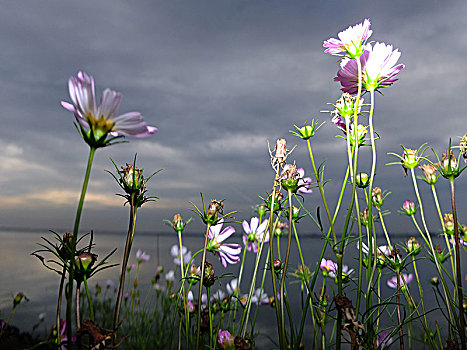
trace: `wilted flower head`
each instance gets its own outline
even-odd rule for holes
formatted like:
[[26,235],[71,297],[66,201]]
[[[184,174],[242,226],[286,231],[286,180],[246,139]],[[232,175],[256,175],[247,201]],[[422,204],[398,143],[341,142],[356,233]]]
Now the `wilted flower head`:
[[235,350],[235,346],[234,342],[235,336],[234,336],[227,330],[223,330],[219,329],[218,332],[218,337],[217,342],[220,349],[229,350]]
[[419,243],[414,237],[410,237],[406,243],[406,248],[408,253],[410,253],[414,255],[416,255],[421,252],[421,247]]
[[174,259],[173,261],[175,265],[180,266],[181,264],[181,257],[183,254],[183,264],[185,265],[189,263],[191,259],[192,255],[191,251],[187,251],[189,250],[184,246],[182,246],[182,250],[181,253],[178,245],[173,245],[171,248],[170,254]]
[[428,163],[428,164],[419,165],[419,168],[423,170],[425,177],[423,180],[427,183],[431,185],[431,184],[435,184],[437,182],[439,175],[440,174],[436,174],[437,170],[435,166],[431,164]]
[[206,261],[205,260],[204,271],[203,286],[209,287],[213,285],[215,280],[215,273],[214,268],[212,264]]
[[276,226],[274,232],[274,236],[277,237],[281,237],[283,234],[283,230],[284,230],[288,229],[288,224],[285,222],[279,222]]
[[[387,45],[383,43],[375,43],[374,46],[367,44],[363,53],[359,58],[362,68],[362,87],[368,91],[389,86],[399,79],[395,78],[404,67],[403,63],[395,66],[401,54],[397,49],[393,51],[392,45]],[[358,69],[357,62],[353,59],[345,58],[341,63],[341,68],[338,72],[334,80],[340,82],[342,86],[342,91],[354,94],[358,92]]]
[[239,256],[238,256],[241,252],[241,247],[239,244],[231,243],[223,243],[223,241],[231,236],[235,231],[234,227],[229,226],[222,230],[223,220],[224,219],[220,219],[217,224],[210,227],[208,235],[210,241],[208,242],[207,249],[217,255],[221,261],[224,267],[227,267],[227,263],[234,264],[241,260]]
[[311,273],[310,269],[306,266],[300,265],[297,270],[293,273],[294,276],[298,278],[302,281],[306,283],[308,282],[311,277]]
[[333,38],[329,39],[323,43],[323,46],[327,48],[324,52],[334,55],[339,55],[344,54],[351,58],[355,58],[360,56],[364,50],[364,45],[367,39],[371,36],[372,32],[370,29],[370,21],[366,18],[363,23],[358,24],[354,26],[349,26],[346,30],[342,31],[338,34],[339,39]]
[[[413,279],[413,274],[411,273],[407,274],[401,274],[399,280],[399,284],[401,288],[406,288],[405,286],[410,283]],[[387,284],[390,288],[394,289],[397,289],[398,287],[398,283],[397,275],[388,280],[387,283]]]
[[372,190],[372,202],[375,207],[379,209],[380,209],[383,204],[385,199],[389,193],[383,193],[380,187],[374,187]]
[[269,231],[265,233],[266,228],[269,220],[264,220],[258,227],[259,221],[259,217],[252,217],[249,224],[245,219],[242,224],[245,233],[242,238],[245,246],[246,244],[246,249],[251,252],[251,247],[256,254],[258,250],[258,243],[261,243],[262,241],[267,242],[269,241]]
[[435,250],[436,259],[442,264],[443,263],[447,260],[448,256],[445,254],[443,249],[441,249],[439,245],[436,245],[434,250]]
[[[441,162],[436,154],[436,156],[438,159],[438,163],[434,164],[442,176],[448,179],[453,179],[459,176],[467,167],[467,165],[460,169],[459,159],[455,157],[451,148],[450,144],[447,152],[443,153]],[[460,153],[459,156],[460,159]]]
[[447,213],[446,213],[444,217],[444,221],[445,231],[448,235],[454,235],[455,231],[454,225],[454,221],[453,214]]
[[304,177],[304,169],[296,167],[295,163],[285,165],[280,177],[282,186],[285,190],[289,190],[293,193],[299,192],[300,193],[312,193],[312,189],[310,188],[311,184],[311,177]]
[[[129,112],[118,116],[118,108],[120,104],[122,96],[120,93],[109,89],[105,89],[102,94],[101,100],[99,105],[96,104],[94,85],[94,78],[81,71],[74,77],[70,77],[68,84],[70,96],[73,104],[63,101],[61,103],[64,108],[74,113],[75,117],[79,124],[83,139],[92,147],[96,148],[105,146],[116,137],[120,134],[140,138],[147,137],[153,134],[158,129],[152,126],[148,126],[139,112]],[[107,140],[108,134],[112,137]]]
[[192,284],[196,284],[200,279],[201,272],[201,268],[193,264],[192,265],[188,271],[188,273],[187,280]]
[[191,218],[189,219],[185,222],[182,218],[180,214],[175,214],[172,222],[172,226],[175,231],[181,233],[184,229],[187,224],[191,221]]
[[150,255],[140,249],[138,249],[137,253],[136,251],[136,256],[138,263],[139,264],[143,262],[148,262],[150,259]]

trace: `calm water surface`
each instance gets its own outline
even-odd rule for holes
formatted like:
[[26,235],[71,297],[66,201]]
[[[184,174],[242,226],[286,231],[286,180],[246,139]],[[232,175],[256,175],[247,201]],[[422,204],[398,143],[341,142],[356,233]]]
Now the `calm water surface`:
[[[36,244],[41,241],[41,236],[54,240],[52,233],[42,232],[0,231],[0,297],[0,318],[6,319],[11,311],[12,297],[21,291],[29,298],[29,302],[20,305],[11,323],[25,331],[31,330],[33,325],[38,322],[38,314],[46,312],[46,321],[44,327],[39,328],[39,332],[45,332],[53,322],[54,318],[59,281],[59,275],[43,267],[39,260],[29,254],[40,247]],[[130,264],[136,262],[135,253],[139,248],[151,255],[151,260],[141,266],[139,281],[143,291],[147,288],[159,265],[164,266],[165,272],[178,268],[174,265],[170,252],[171,245],[177,244],[177,236],[173,234],[145,234],[135,234]],[[110,258],[109,263],[120,263],[124,246],[126,233],[103,233],[94,235],[95,251],[101,259],[114,248],[118,248],[117,252]],[[420,276],[425,292],[425,304],[428,309],[436,307],[437,303],[428,280],[436,274],[433,265],[425,260],[418,263]],[[307,266],[314,266],[319,256],[323,242],[318,236],[303,235],[300,242]],[[258,328],[262,334],[275,338],[276,331],[274,310],[269,306],[262,306],[258,318]],[[300,317],[301,305],[300,288],[298,283],[289,286],[289,297],[292,304],[292,314],[297,316],[297,324]],[[98,274],[89,281],[92,289],[97,281],[104,286],[107,279],[118,280],[119,268],[115,267]],[[202,235],[186,234],[183,242],[193,253],[202,248],[203,241]],[[215,256],[208,252],[207,260],[213,264],[218,275],[226,273],[238,274],[239,264],[224,269]],[[254,255],[248,252],[241,291],[246,293],[254,262]],[[293,272],[300,265],[295,242],[293,242],[289,266],[289,271]],[[353,245],[348,247],[345,263],[353,267],[358,265],[356,250]],[[387,287],[385,282],[393,276],[389,274],[382,277],[382,290],[383,298],[394,292]],[[266,277],[266,292],[272,296],[269,272]],[[414,282],[410,285],[412,292],[418,300],[418,291]],[[281,240],[281,250],[285,249],[287,240],[284,236]],[[229,278],[224,280],[219,288],[225,290],[225,283],[230,282]],[[439,312],[431,314],[442,323]],[[396,237],[394,241],[404,242],[406,237]],[[260,344],[268,341],[266,336],[262,339],[257,339]],[[295,278],[289,275],[287,283],[292,282]],[[240,243],[240,233],[236,233],[237,242]],[[328,250],[325,257],[333,258]],[[444,246],[438,238],[434,242]],[[198,258],[195,262],[200,263],[202,258]],[[408,272],[414,272],[411,265]],[[263,268],[258,275],[262,276]],[[333,286],[331,281],[326,285]],[[379,244],[384,244],[382,238]]]

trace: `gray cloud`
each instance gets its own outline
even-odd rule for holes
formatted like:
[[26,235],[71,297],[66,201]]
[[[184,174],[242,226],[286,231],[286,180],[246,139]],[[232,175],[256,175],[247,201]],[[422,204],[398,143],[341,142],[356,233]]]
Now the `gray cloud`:
[[[385,96],[377,96],[376,129],[380,133],[377,184],[393,192],[387,201],[394,213],[408,193],[413,197],[409,179],[403,179],[401,167],[384,165],[396,159],[386,152],[401,152],[400,144],[415,148],[427,141],[440,153],[447,147],[449,137],[455,139],[466,132],[462,105],[466,82],[463,65],[467,52],[467,21],[464,15],[467,5],[461,2],[413,1],[372,2],[366,1],[338,2],[225,1],[121,2],[109,1],[68,3],[44,0],[40,2],[14,1],[3,3],[0,15],[1,48],[0,61],[0,112],[4,127],[0,131],[2,173],[0,179],[2,201],[0,215],[2,226],[64,228],[71,226],[83,175],[88,149],[73,129],[73,116],[59,105],[60,100],[68,100],[67,79],[81,69],[95,76],[98,95],[106,86],[124,93],[120,112],[140,110],[149,123],[160,129],[152,138],[99,150],[95,162],[83,220],[84,227],[100,229],[125,230],[128,211],[116,195],[118,187],[103,169],[112,170],[111,156],[118,164],[130,162],[136,152],[140,164],[147,173],[166,168],[151,180],[148,193],[160,196],[159,202],[142,209],[139,226],[143,230],[166,230],[161,221],[179,211],[188,215],[189,201],[200,203],[199,191],[209,198],[227,198],[227,210],[240,210],[239,218],[248,218],[250,209],[271,186],[272,176],[266,142],[287,136],[290,145],[300,145],[290,158],[311,173],[305,145],[289,136],[288,130],[312,118],[328,121],[313,141],[313,149],[320,161],[326,160],[326,176],[332,180],[326,188],[332,198],[339,190],[346,162],[343,141],[334,137],[339,133],[329,122],[329,115],[319,113],[340,96],[339,86],[331,80],[338,69],[337,58],[323,54],[322,42],[348,26],[370,17],[374,32],[371,40],[391,43],[402,51],[401,60],[406,66],[395,85],[382,91]],[[320,203],[318,196],[314,194],[306,198],[306,205],[314,211]],[[369,153],[366,149],[360,164],[363,170],[369,170]],[[391,226],[397,231],[405,227],[395,215]],[[467,193],[460,178],[459,198]],[[202,226],[198,223],[192,226],[195,231]],[[304,229],[314,230],[307,224]]]

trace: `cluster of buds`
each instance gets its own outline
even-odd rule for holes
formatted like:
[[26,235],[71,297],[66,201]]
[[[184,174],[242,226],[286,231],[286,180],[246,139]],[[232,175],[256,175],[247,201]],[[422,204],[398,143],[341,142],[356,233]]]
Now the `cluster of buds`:
[[376,187],[372,189],[372,203],[379,211],[382,206],[386,197],[391,193],[389,192],[382,192],[381,188],[377,187]]
[[436,183],[439,177],[439,174],[437,174],[437,169],[434,165],[430,164],[422,164],[424,165],[419,165],[419,168],[423,170],[425,177],[426,178],[422,178],[424,181],[430,185],[432,185]]

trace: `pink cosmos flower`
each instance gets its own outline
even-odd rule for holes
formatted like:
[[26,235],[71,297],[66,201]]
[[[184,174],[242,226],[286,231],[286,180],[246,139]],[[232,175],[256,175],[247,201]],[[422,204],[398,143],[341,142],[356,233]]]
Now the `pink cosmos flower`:
[[[465,241],[461,238],[459,238],[459,242],[460,246],[464,246],[467,247],[467,242]],[[455,246],[456,244],[455,239],[451,238],[449,240],[451,243],[452,244]]]
[[[409,284],[413,279],[413,274],[411,273],[407,274],[402,274],[402,275],[399,281],[399,285],[402,287],[405,285]],[[397,289],[397,276],[395,276],[388,280],[387,283],[388,287],[392,288],[393,289]]]
[[153,134],[157,129],[156,127],[148,126],[139,112],[131,112],[119,115],[117,113],[122,97],[121,93],[108,89],[103,90],[99,106],[96,104],[94,84],[94,80],[92,76],[80,71],[76,77],[70,77],[68,84],[70,97],[73,103],[62,101],[61,103],[64,108],[74,113],[76,119],[82,127],[93,135],[95,141],[106,141],[100,139],[108,134],[115,137],[119,134],[140,138],[148,137]]
[[323,46],[327,48],[324,52],[334,55],[347,54],[350,58],[354,58],[360,56],[363,51],[363,46],[367,39],[371,36],[372,32],[370,29],[370,21],[366,18],[363,23],[358,24],[354,26],[349,26],[346,30],[342,31],[338,34],[339,39],[332,38],[324,42]]
[[385,349],[389,347],[393,342],[393,338],[388,336],[390,335],[390,332],[389,331],[384,331],[380,333],[379,333],[376,340],[377,342],[377,348],[380,349]]
[[259,221],[259,217],[252,217],[249,224],[245,219],[242,224],[245,233],[242,238],[245,246],[246,244],[246,249],[250,252],[252,247],[255,254],[258,250],[258,243],[264,240],[264,242],[269,242],[269,232],[265,232],[269,220],[264,220],[258,227]]
[[218,223],[210,227],[208,235],[210,241],[208,242],[207,249],[217,255],[225,268],[229,264],[234,264],[241,260],[239,256],[238,256],[241,252],[241,247],[239,244],[231,243],[223,243],[223,241],[230,237],[235,231],[234,227],[229,226],[222,230],[223,220],[224,219],[220,219]]
[[223,330],[219,329],[218,332],[218,337],[217,342],[220,349],[228,350],[232,350],[236,348],[234,342],[235,336],[234,336],[227,330]]
[[148,262],[150,259],[150,255],[140,249],[139,248],[136,254],[136,257],[138,261],[138,263],[144,262]]
[[333,262],[332,260],[328,260],[324,258],[323,258],[320,263],[320,268],[322,271],[323,275],[327,276],[329,273],[329,272],[337,269],[337,263]]
[[[399,79],[395,78],[404,67],[403,63],[395,66],[401,54],[397,49],[393,51],[392,45],[387,45],[383,43],[375,43],[374,47],[370,44],[366,44],[364,53],[359,57],[362,67],[362,85],[367,91],[389,86]],[[358,92],[358,71],[357,62],[353,59],[346,58],[341,61],[341,68],[338,72],[334,80],[340,82],[342,86],[342,91],[354,94]]]

